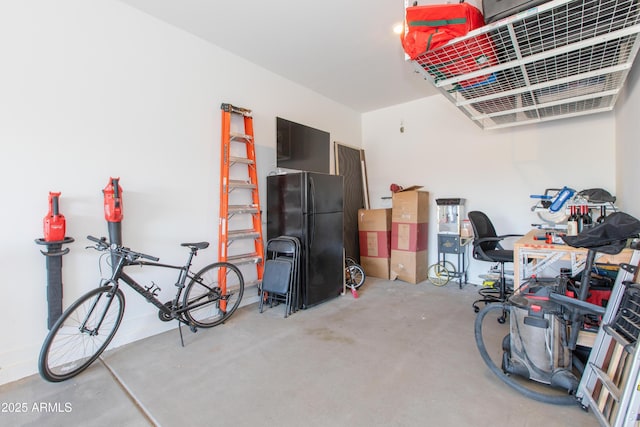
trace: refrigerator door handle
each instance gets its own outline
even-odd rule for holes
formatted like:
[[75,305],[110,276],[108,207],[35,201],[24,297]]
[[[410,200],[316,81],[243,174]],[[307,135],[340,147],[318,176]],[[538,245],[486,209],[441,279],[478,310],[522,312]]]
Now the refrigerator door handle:
[[309,247],[312,247],[315,235],[315,187],[313,178],[309,175],[309,185],[310,189],[309,206],[310,211],[309,214]]

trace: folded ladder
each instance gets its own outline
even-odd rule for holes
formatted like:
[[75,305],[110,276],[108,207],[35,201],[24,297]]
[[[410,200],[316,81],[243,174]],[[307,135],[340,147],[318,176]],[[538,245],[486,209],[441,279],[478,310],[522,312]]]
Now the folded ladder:
[[634,250],[630,263],[622,265],[614,286],[598,332],[577,391],[576,396],[585,408],[590,408],[602,426],[619,427],[636,425],[640,404],[640,352],[638,344],[638,337],[640,330],[640,285],[632,282],[640,261],[640,250]]

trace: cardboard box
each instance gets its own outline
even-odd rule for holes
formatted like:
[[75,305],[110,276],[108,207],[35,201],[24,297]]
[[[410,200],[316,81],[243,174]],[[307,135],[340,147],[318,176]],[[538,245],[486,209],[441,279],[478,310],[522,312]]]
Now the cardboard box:
[[360,256],[360,264],[364,271],[367,277],[375,277],[389,280],[390,276],[390,258],[382,258],[368,257]]
[[390,258],[390,253],[391,231],[359,231],[360,256],[383,258]]
[[408,223],[392,222],[391,241],[391,249],[416,252],[426,250],[428,245],[428,222],[418,223]]
[[392,222],[411,223],[423,223],[428,222],[429,216],[429,193],[425,191],[405,191],[394,193],[392,197]]
[[391,235],[391,209],[375,209],[371,210],[359,209],[358,214],[359,240],[360,250],[360,264],[363,268],[367,276],[389,279],[389,270]]
[[391,228],[391,209],[358,209],[358,227],[359,231],[389,231]]
[[397,279],[415,284],[427,280],[428,263],[427,258],[429,211],[429,193],[425,191],[418,191],[418,187],[413,187],[393,194],[392,201],[392,222],[391,245],[390,279]]
[[426,250],[428,245],[429,193],[424,191],[419,191],[413,190],[409,191],[405,191],[394,193],[392,200],[392,226],[391,249],[416,252]]
[[415,284],[422,282],[428,279],[428,269],[427,250],[415,252],[408,251],[392,250],[391,252],[390,269],[390,279],[394,280],[397,279],[410,283]]

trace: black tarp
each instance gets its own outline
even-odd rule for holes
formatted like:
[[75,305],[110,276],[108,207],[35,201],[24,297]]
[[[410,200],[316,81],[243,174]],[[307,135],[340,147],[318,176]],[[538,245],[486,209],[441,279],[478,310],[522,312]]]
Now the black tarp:
[[634,217],[623,212],[615,212],[606,217],[603,223],[594,226],[584,230],[576,236],[562,236],[565,243],[573,247],[592,249],[598,252],[610,254],[617,254],[626,246],[627,239],[637,237],[640,233],[640,221]]

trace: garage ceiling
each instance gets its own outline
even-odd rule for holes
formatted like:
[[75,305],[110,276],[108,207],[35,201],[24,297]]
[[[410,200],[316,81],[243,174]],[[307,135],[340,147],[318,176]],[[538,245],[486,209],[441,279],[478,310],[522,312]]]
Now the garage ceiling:
[[320,94],[360,112],[367,112],[439,93],[413,71],[413,66],[405,60],[399,37],[391,31],[395,24],[403,21],[404,0],[325,0],[319,1],[271,0],[216,1],[208,0],[119,0],[169,24],[182,29]]

